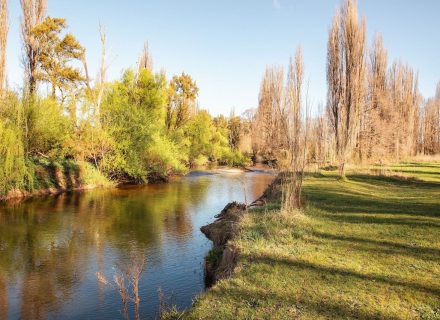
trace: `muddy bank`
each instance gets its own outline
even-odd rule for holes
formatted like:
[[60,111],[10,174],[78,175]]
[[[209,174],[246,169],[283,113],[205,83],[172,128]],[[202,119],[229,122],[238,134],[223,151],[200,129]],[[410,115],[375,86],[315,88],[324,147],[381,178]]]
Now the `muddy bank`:
[[215,216],[216,220],[211,224],[201,227],[202,233],[213,242],[213,247],[210,251],[205,259],[205,283],[208,288],[217,281],[223,278],[229,277],[233,272],[235,266],[237,254],[237,249],[232,246],[228,241],[233,238],[237,231],[237,226],[240,219],[247,209],[246,205],[235,202],[231,202],[219,214]]
[[88,190],[96,188],[101,188],[114,186],[115,185],[96,169],[89,165],[81,162],[67,161],[59,163],[53,162],[41,163],[36,161],[30,175],[29,184],[28,188],[14,188],[10,190],[5,194],[0,197],[0,202],[8,202],[12,201],[17,202],[28,198],[53,195],[57,195],[63,193]]
[[216,282],[222,279],[230,277],[234,271],[239,253],[238,249],[229,242],[239,233],[238,226],[240,220],[249,208],[263,206],[267,203],[279,198],[281,193],[280,188],[281,177],[277,176],[271,184],[266,189],[261,197],[256,200],[248,207],[244,204],[235,202],[229,203],[219,214],[215,216],[216,220],[214,222],[204,226],[200,230],[205,236],[213,242],[213,247],[205,258],[205,283],[207,287],[211,287]]
[[32,191],[28,191],[24,190],[14,189],[8,192],[7,196],[0,197],[0,202],[22,201],[29,198],[45,196],[56,195],[69,192],[80,191],[91,190],[102,186],[90,185],[85,186],[80,186],[72,188],[67,189],[59,188],[52,188],[40,189]]

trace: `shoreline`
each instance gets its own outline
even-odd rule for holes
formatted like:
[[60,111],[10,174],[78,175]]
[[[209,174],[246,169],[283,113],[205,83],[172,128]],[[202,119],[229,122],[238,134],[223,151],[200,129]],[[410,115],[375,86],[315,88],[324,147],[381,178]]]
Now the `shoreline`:
[[19,189],[12,189],[5,195],[0,197],[0,204],[5,204],[9,202],[20,202],[35,198],[50,196],[54,196],[66,193],[87,191],[97,189],[118,188],[130,186],[139,186],[150,184],[156,184],[169,183],[169,181],[176,177],[183,177],[200,175],[223,174],[240,174],[248,172],[265,173],[271,173],[275,172],[267,168],[251,167],[244,167],[240,168],[234,167],[227,167],[219,166],[219,167],[208,169],[195,169],[190,171],[185,175],[171,175],[166,177],[160,176],[160,179],[155,176],[149,183],[138,184],[125,181],[117,182],[109,182],[109,184],[88,184],[76,186],[71,188],[59,187],[53,187],[37,189],[30,191]]
[[33,191],[29,191],[18,189],[14,189],[9,191],[7,195],[0,197],[0,204],[4,203],[13,202],[18,202],[25,201],[29,199],[50,196],[54,196],[67,193],[87,191],[95,189],[102,189],[109,188],[109,186],[101,185],[87,185],[71,188],[50,188],[38,189]]
[[242,203],[234,202],[228,203],[220,213],[214,216],[215,220],[213,222],[201,227],[200,230],[207,238],[213,242],[213,248],[206,254],[204,267],[205,277],[205,284],[207,291],[218,281],[229,277],[233,275],[239,253],[239,250],[233,246],[230,242],[237,235],[238,231],[237,227],[240,221],[249,209],[264,206],[268,200],[275,199],[281,195],[277,191],[277,187],[281,181],[278,174],[264,191],[261,196],[248,205]]

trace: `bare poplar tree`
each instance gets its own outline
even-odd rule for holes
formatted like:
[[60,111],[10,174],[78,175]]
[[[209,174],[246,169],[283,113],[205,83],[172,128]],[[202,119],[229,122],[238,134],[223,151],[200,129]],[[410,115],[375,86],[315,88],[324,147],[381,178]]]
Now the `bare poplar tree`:
[[145,69],[147,69],[151,71],[153,70],[153,59],[151,54],[149,50],[149,46],[148,42],[145,42],[144,45],[143,49],[139,57],[138,62],[138,71]]
[[300,48],[296,52],[295,59],[290,61],[288,72],[287,82],[285,90],[285,99],[284,112],[283,116],[286,122],[287,150],[288,166],[287,170],[290,174],[286,178],[284,185],[283,196],[283,207],[288,210],[301,208],[301,194],[304,170],[306,163],[307,133],[307,120],[304,126],[303,117],[303,102],[302,95],[304,71],[302,52]]
[[43,22],[46,14],[47,6],[47,0],[20,0],[23,13],[22,22],[22,36],[24,48],[24,55],[23,59],[24,63],[27,81],[28,89],[32,95],[36,90],[37,80],[36,76],[38,63],[40,56],[40,47],[38,42],[32,32],[36,26]]
[[329,133],[330,131],[328,118],[325,113],[322,112],[323,108],[321,104],[318,107],[318,111],[320,115],[316,118],[310,121],[311,133],[310,131],[308,147],[309,151],[309,160],[316,164],[317,168],[321,168],[329,161],[333,160],[332,140],[331,139],[332,137]]
[[275,154],[281,147],[286,146],[285,134],[287,129],[284,119],[283,98],[284,72],[282,67],[271,66],[266,69],[260,88],[259,103],[256,118],[254,137],[255,139],[254,144],[256,151],[266,157],[274,159],[276,155]]
[[4,92],[6,84],[6,58],[7,40],[9,28],[8,17],[8,0],[0,0],[0,96]]
[[104,95],[105,85],[107,74],[108,67],[107,60],[107,54],[106,45],[107,39],[106,34],[104,28],[100,25],[99,29],[101,46],[101,58],[100,69],[98,73],[96,87],[98,92],[97,94],[96,107],[95,105],[94,115],[97,122],[99,124],[100,113],[100,109]]
[[410,67],[400,62],[394,62],[389,74],[389,85],[390,99],[393,108],[396,115],[394,120],[400,130],[396,130],[394,134],[393,152],[396,159],[413,155],[415,155],[417,148],[417,144],[420,98],[418,91],[418,77]]
[[107,71],[109,66],[107,63],[107,56],[106,43],[107,39],[105,31],[101,24],[99,27],[99,32],[101,48],[101,52],[100,67],[97,73],[96,79],[94,82],[94,88],[92,85],[92,81],[90,77],[89,72],[87,61],[85,55],[84,55],[82,60],[84,68],[85,76],[85,82],[89,93],[90,93],[93,106],[93,114],[94,120],[96,125],[100,126],[100,109],[104,95],[106,78],[107,78]]
[[333,129],[335,137],[336,150],[339,161],[339,169],[341,177],[345,177],[345,171],[346,163],[356,144],[361,124],[361,114],[365,98],[365,47],[366,37],[365,20],[359,22],[357,10],[357,6],[355,0],[345,0],[341,8],[336,14],[329,32],[328,49],[327,77],[328,87],[328,99],[327,103],[328,113]]
[[388,156],[391,145],[393,141],[393,136],[395,129],[393,124],[394,116],[393,109],[389,101],[389,97],[387,85],[387,52],[384,46],[382,36],[376,35],[369,57],[368,72],[368,101],[364,115],[366,125],[363,129],[363,137],[366,141],[365,147],[366,147],[365,153],[368,158],[376,157],[382,159]]
[[440,153],[440,81],[437,86],[436,95],[433,97],[427,100],[424,111],[423,123],[421,135],[421,149],[424,154],[432,155]]

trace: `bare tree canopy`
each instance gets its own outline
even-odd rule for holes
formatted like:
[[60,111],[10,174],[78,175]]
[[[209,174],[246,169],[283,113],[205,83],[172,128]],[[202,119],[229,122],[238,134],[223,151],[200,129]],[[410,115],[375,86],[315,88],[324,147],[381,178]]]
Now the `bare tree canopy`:
[[153,58],[149,50],[149,46],[148,42],[145,42],[141,53],[139,57],[138,64],[138,70],[147,69],[151,71],[153,70]]
[[9,28],[8,15],[8,0],[0,0],[0,93],[3,93],[6,83],[6,58],[7,40]]
[[336,152],[339,160],[340,172],[341,176],[345,176],[345,166],[347,159],[351,154],[356,144],[361,122],[361,114],[365,101],[365,82],[366,64],[365,60],[366,36],[366,27],[365,20],[359,21],[357,10],[357,5],[355,0],[345,0],[342,6],[337,12],[335,16],[329,32],[327,73],[328,91],[327,111],[334,131],[336,147]]
[[42,23],[45,18],[47,9],[47,0],[20,0],[23,13],[21,28],[22,32],[23,47],[24,51],[23,61],[25,68],[27,83],[30,93],[35,93],[37,81],[36,77],[37,67],[41,51],[40,45],[33,32],[34,28],[38,25]]

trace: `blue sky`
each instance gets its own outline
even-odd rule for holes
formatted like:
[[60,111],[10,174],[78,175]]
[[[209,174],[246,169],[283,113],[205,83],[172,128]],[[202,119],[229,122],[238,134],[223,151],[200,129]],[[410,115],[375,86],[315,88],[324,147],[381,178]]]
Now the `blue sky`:
[[[286,65],[298,46],[302,45],[310,97],[315,104],[325,103],[326,91],[326,48],[328,29],[340,0],[86,0],[49,0],[48,15],[67,18],[69,29],[86,48],[92,74],[96,72],[100,54],[98,27],[100,22],[106,28],[110,60],[109,79],[117,79],[125,68],[134,66],[145,41],[149,42],[156,70],[165,69],[168,77],[183,71],[190,74],[197,82],[200,89],[199,105],[215,114],[228,114],[233,106],[238,113],[257,105],[260,80],[267,64]],[[382,34],[389,53],[389,60],[400,59],[419,71],[421,92],[425,96],[432,96],[440,76],[440,18],[440,0],[359,0],[359,13],[366,17],[369,43],[377,31]],[[18,0],[10,0],[10,27],[8,54],[8,73],[10,84],[14,87],[21,86],[23,75],[21,64],[21,47],[19,29],[21,12]]]

